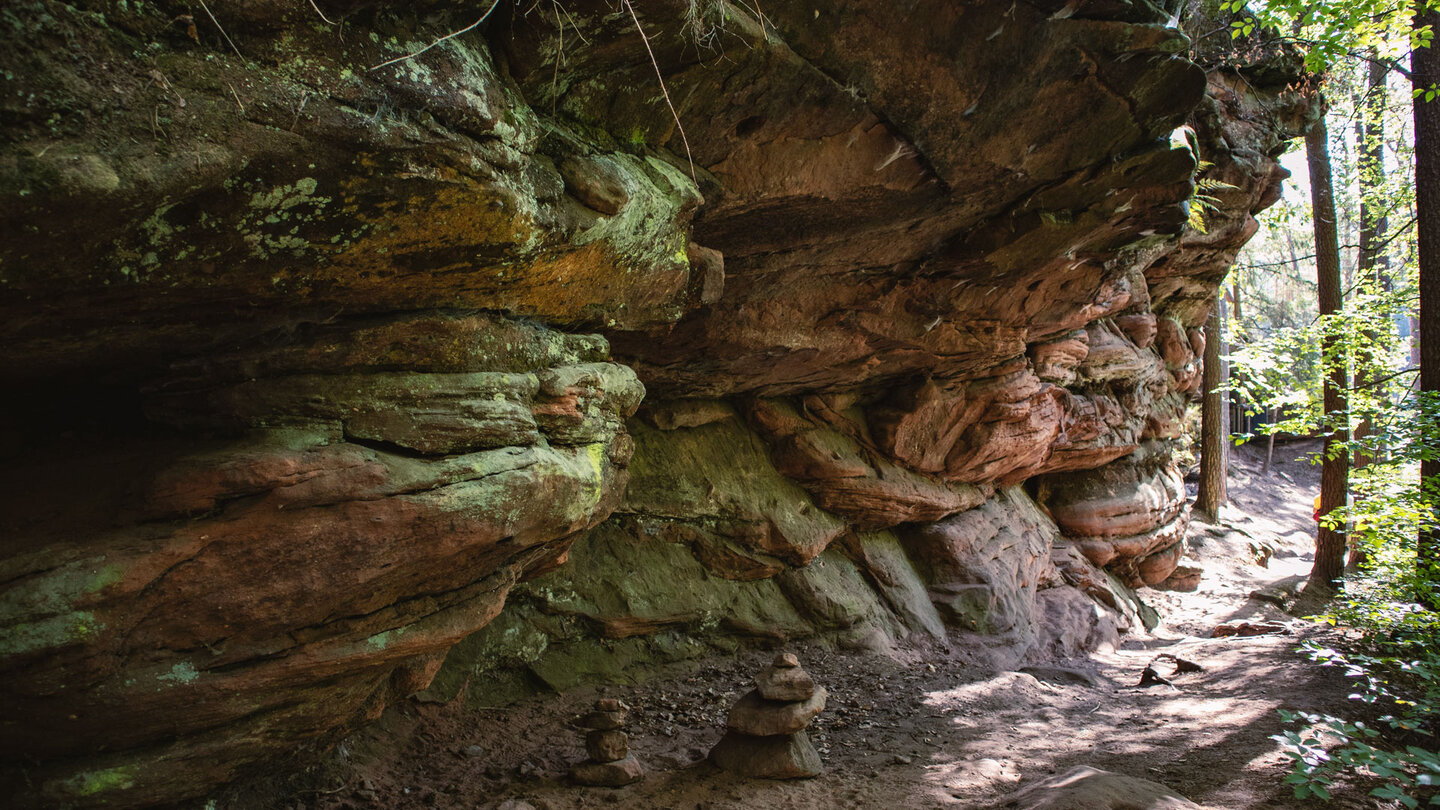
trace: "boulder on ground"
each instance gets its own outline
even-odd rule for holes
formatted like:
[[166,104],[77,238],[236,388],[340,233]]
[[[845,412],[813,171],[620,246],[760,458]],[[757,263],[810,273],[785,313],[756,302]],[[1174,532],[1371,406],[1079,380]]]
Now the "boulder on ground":
[[1202,810],[1201,806],[1194,803],[1160,783],[1085,766],[1081,766],[1039,782],[1015,793],[1003,806],[1020,810]]

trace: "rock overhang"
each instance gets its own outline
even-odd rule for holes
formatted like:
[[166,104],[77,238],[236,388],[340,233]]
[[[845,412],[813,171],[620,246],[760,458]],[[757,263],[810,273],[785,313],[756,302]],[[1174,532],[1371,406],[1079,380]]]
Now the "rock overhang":
[[[40,755],[32,801],[134,805],[197,794],[307,739],[326,739],[428,686],[443,692],[499,661],[558,686],[608,671],[593,642],[640,657],[695,655],[710,640],[820,636],[865,647],[984,629],[1017,654],[1103,638],[1106,627],[1048,627],[1073,592],[1122,607],[1121,585],[1162,580],[1182,550],[1169,450],[1198,377],[1196,331],[1221,274],[1281,178],[1274,156],[1309,113],[1285,83],[1297,67],[1285,58],[1227,68],[1223,51],[1189,42],[1149,3],[910,3],[766,4],[764,20],[728,3],[637,3],[635,20],[606,3],[575,1],[552,18],[500,6],[485,28],[378,69],[471,22],[469,6],[380,4],[320,2],[317,8],[347,21],[342,39],[305,5],[254,3],[228,8],[193,40],[168,7],[108,9],[34,1],[15,7],[31,33],[0,59],[21,95],[0,151],[0,304],[8,350],[0,374],[32,402],[6,410],[4,446],[11,451],[4,659],[22,698],[3,739],[8,759]],[[1237,187],[1204,236],[1184,229],[1198,159]],[[93,387],[125,392],[124,426],[63,422],[93,409]],[[486,635],[509,598],[502,627],[528,640],[520,645]],[[59,41],[81,43],[84,60],[63,61]],[[1171,134],[1188,120],[1201,154]],[[92,504],[64,505],[78,479]]]

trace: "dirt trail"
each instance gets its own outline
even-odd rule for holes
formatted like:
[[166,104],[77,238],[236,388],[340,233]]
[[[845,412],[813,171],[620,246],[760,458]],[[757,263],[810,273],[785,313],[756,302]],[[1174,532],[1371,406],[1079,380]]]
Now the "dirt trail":
[[[1283,808],[1313,806],[1290,798],[1287,762],[1269,736],[1281,730],[1276,708],[1346,713],[1350,687],[1339,673],[1309,665],[1293,651],[1302,635],[1318,631],[1250,593],[1262,589],[1281,602],[1308,572],[1312,525],[1309,505],[1318,485],[1318,470],[1293,458],[1312,447],[1292,444],[1277,450],[1277,466],[1262,479],[1258,455],[1243,449],[1235,455],[1231,500],[1220,526],[1195,523],[1191,564],[1204,566],[1204,577],[1197,593],[1146,591],[1143,597],[1165,617],[1154,634],[1128,637],[1119,650],[1012,672],[982,671],[962,653],[916,655],[909,661],[794,646],[806,667],[830,692],[829,706],[810,728],[827,768],[820,778],[791,782],[751,782],[720,772],[703,758],[721,734],[725,713],[774,651],[755,651],[693,665],[687,673],[635,686],[594,688],[496,710],[472,710],[454,706],[413,706],[347,741],[329,766],[312,774],[312,789],[267,806],[318,808],[490,808],[518,799],[540,810],[614,806],[628,808],[793,808],[797,810],[853,808],[1001,807],[1016,788],[1081,764],[1162,782],[1200,804],[1216,808]],[[644,782],[620,789],[574,787],[565,782],[567,766],[584,758],[582,734],[570,721],[600,695],[619,697],[631,705],[632,750],[650,770]],[[1205,670],[1174,676],[1175,686],[1134,687],[1145,665],[1164,652],[1199,663]],[[1284,623],[1287,634],[1210,639],[1215,625],[1239,621]],[[1330,808],[1376,808],[1364,785],[1342,786]],[[1268,568],[1255,563],[1269,552]]]

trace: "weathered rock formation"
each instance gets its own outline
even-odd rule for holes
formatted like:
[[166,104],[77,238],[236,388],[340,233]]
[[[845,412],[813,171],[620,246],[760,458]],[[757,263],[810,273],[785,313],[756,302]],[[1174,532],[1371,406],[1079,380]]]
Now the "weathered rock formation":
[[[498,3],[480,26],[475,3],[335,0],[210,4],[214,20],[172,0],[134,4],[23,0],[7,4],[0,70],[0,352],[3,549],[0,553],[0,750],[5,791],[23,805],[133,807],[196,796],[308,741],[322,744],[409,696],[501,695],[619,675],[627,666],[740,643],[817,636],[861,648],[979,633],[1006,655],[1081,649],[1140,619],[1123,586],[1160,582],[1178,562],[1187,510],[1169,457],[1199,375],[1198,329],[1222,274],[1279,188],[1278,154],[1311,114],[1284,52],[1230,53],[1222,37],[1190,41],[1150,2],[911,2],[764,3],[764,14],[721,0],[574,0],[552,7]],[[1203,235],[1184,228],[1199,157],[1231,185]]]

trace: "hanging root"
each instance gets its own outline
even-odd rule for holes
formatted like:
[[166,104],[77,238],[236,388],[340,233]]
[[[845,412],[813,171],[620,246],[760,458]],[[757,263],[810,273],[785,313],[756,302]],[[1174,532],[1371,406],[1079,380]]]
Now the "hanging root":
[[209,8],[203,0],[199,0],[201,7],[219,30],[222,36],[238,56],[243,60],[243,56],[225,31]]
[[692,181],[698,185],[693,159],[687,137],[682,124],[664,83],[660,68],[646,35],[630,0],[622,0],[625,7],[629,12],[633,22],[642,39],[657,77],[664,98],[680,133],[689,164]]
[[393,64],[416,57],[444,42],[459,36],[477,27],[486,20],[499,4],[499,0],[494,0],[489,8],[473,23],[433,41],[424,47],[414,52],[372,66],[369,70],[375,70]]

